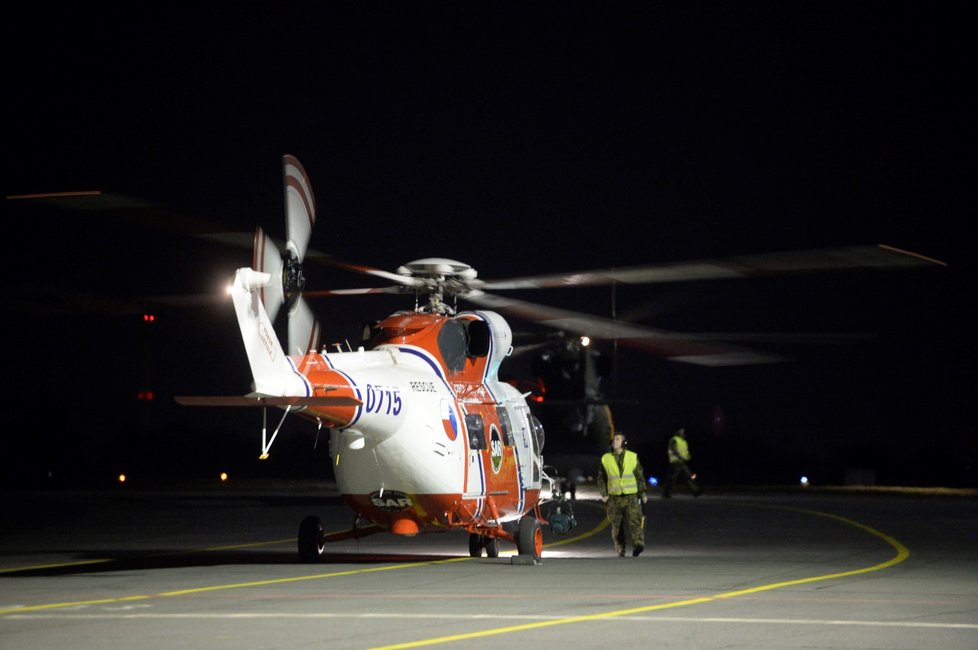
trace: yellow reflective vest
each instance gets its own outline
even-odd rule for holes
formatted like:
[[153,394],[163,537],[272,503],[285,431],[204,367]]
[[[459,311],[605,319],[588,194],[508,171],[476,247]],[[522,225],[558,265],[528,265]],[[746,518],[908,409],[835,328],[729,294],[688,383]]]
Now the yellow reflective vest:
[[670,463],[681,461],[689,461],[692,455],[689,453],[687,440],[682,436],[676,435],[671,438],[668,448],[668,457]]
[[638,462],[638,458],[636,453],[627,450],[623,452],[624,457],[621,471],[619,469],[616,457],[613,453],[605,453],[602,458],[602,462],[607,478],[607,488],[609,496],[638,494],[638,487],[635,472]]

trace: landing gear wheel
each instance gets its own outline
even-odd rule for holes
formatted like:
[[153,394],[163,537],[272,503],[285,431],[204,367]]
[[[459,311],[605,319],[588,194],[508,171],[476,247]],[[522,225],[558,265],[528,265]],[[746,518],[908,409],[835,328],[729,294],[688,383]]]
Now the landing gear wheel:
[[500,550],[498,538],[495,538],[487,536],[483,538],[487,557],[492,558],[498,558]]
[[469,553],[471,557],[481,557],[483,545],[482,540],[482,536],[475,533],[470,533],[469,538]]
[[483,547],[485,551],[488,558],[495,558],[499,556],[500,549],[498,539],[493,537],[474,533],[470,533],[469,540],[469,552],[471,557],[481,557]]
[[535,517],[529,516],[520,520],[517,541],[518,553],[521,555],[527,555],[532,557],[535,561],[539,561],[542,556],[543,540],[542,530],[538,521]]
[[312,563],[319,562],[325,553],[325,543],[324,539],[325,531],[322,521],[318,517],[310,515],[304,518],[300,525],[298,535],[298,549],[300,560],[305,563]]

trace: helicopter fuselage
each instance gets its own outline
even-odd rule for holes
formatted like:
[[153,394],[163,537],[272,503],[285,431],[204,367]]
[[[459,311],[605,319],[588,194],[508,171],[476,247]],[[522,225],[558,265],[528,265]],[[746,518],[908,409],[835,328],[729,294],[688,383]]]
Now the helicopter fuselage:
[[361,403],[355,406],[307,407],[301,414],[330,427],[330,453],[338,489],[349,506],[361,516],[396,533],[409,534],[445,527],[491,528],[519,519],[538,504],[540,498],[543,430],[531,414],[524,398],[512,385],[497,380],[498,365],[510,351],[511,333],[505,319],[492,312],[468,312],[453,316],[414,312],[395,314],[374,326],[367,348],[346,352],[320,352],[290,359],[310,396],[352,397]]

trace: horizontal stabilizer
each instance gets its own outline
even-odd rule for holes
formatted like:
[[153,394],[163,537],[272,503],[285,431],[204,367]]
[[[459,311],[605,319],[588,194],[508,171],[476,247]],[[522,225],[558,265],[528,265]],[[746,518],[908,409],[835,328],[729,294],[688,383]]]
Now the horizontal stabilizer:
[[176,396],[175,401],[179,404],[189,406],[214,406],[257,407],[272,406],[276,407],[295,406],[360,406],[363,402],[355,397],[343,396],[330,397],[326,396],[313,397],[297,396]]

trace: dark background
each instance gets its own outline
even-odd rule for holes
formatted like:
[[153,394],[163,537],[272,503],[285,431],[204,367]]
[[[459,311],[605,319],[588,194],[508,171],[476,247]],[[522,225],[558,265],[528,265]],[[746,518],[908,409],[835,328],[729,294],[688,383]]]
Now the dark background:
[[[59,10],[16,5],[3,10],[5,196],[98,189],[103,197],[56,203],[22,199],[5,200],[2,238],[9,259],[4,281],[5,480],[20,482],[98,481],[127,470],[135,477],[211,476],[224,467],[237,475],[313,477],[328,473],[328,458],[311,425],[288,423],[268,463],[257,463],[260,413],[176,408],[173,395],[247,393],[250,377],[230,306],[163,307],[147,297],[216,293],[251,252],[192,236],[205,229],[251,234],[256,225],[284,237],[281,155],[297,155],[311,177],[320,212],[310,247],[385,270],[428,255],[463,260],[488,279],[800,249],[885,243],[946,261],[947,268],[575,290],[523,292],[512,296],[677,331],[767,334],[742,344],[790,355],[794,362],[772,366],[712,369],[679,364],[603,343],[601,353],[617,362],[602,386],[606,395],[627,401],[613,407],[616,426],[628,433],[649,474],[663,474],[665,441],[678,423],[687,425],[696,468],[705,483],[795,483],[803,472],[822,485],[863,477],[883,484],[976,485],[975,291],[971,250],[975,175],[974,41],[965,4],[908,2],[814,3],[364,3],[280,3],[268,9],[147,4],[134,13],[90,4]],[[408,299],[371,296],[315,301],[327,341],[356,340],[363,322],[409,306]],[[309,289],[380,284],[345,271],[308,267]],[[550,430],[551,450],[575,451],[577,444]],[[516,358],[506,372],[525,372],[525,359]],[[108,195],[131,198],[107,209]],[[533,327],[513,321],[520,335]]]

